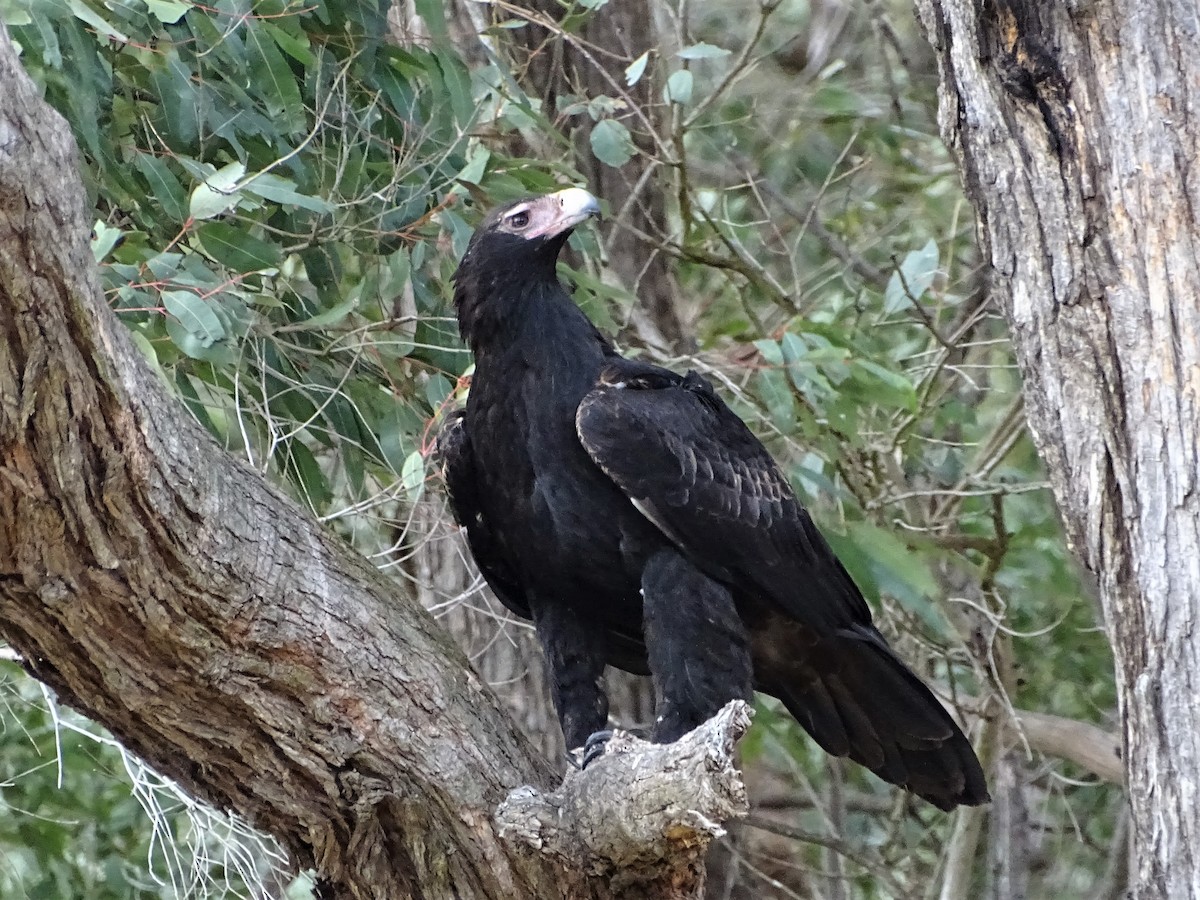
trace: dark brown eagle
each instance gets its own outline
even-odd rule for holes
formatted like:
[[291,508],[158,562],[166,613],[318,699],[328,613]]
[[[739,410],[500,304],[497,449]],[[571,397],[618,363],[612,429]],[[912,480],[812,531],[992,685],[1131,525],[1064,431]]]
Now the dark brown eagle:
[[733,698],[749,699],[755,689],[777,697],[823,749],[848,757],[943,809],[989,800],[983,772],[970,743],[926,685],[898,658],[872,623],[869,607],[765,448],[703,378],[622,358],[573,302],[556,275],[557,256],[573,228],[599,211],[596,199],[574,188],[497,208],[479,226],[455,274],[455,302],[461,333],[475,354],[476,366],[465,411],[449,419],[438,440],[452,506],[483,576],[506,607],[534,621],[550,673],[554,699],[568,747],[578,747],[606,726],[608,703],[600,681],[605,665],[652,676],[657,700],[652,739],[668,743],[701,723]]

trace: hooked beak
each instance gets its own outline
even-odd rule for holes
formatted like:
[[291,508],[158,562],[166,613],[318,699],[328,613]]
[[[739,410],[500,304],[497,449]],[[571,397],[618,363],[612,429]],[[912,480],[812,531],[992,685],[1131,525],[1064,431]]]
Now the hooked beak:
[[557,235],[574,227],[589,218],[600,215],[599,201],[589,192],[580,188],[568,188],[550,195],[548,199],[557,203],[558,209],[552,226],[547,230],[548,234]]

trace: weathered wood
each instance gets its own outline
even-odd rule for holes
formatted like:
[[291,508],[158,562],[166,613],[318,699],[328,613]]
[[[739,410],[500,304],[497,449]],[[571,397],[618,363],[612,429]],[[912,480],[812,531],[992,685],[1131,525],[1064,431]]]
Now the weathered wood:
[[[315,866],[330,896],[353,898],[607,898],[618,889],[565,860],[533,854],[502,839],[492,817],[498,803],[518,784],[546,787],[556,780],[445,635],[421,606],[257,475],[221,451],[164,390],[104,302],[87,238],[90,230],[70,129],[39,98],[0,25],[0,346],[0,635],[19,651],[26,667],[72,705],[111,729],[126,746],[194,793],[276,835],[298,866]],[[617,759],[584,775],[598,797],[620,788]]]
[[[570,770],[561,787],[550,793],[526,787],[511,793],[496,815],[503,834],[547,856],[570,861],[596,874],[614,877],[626,900],[649,897],[689,897],[697,895],[704,883],[703,858],[713,839],[725,834],[722,823],[746,815],[748,808],[745,786],[734,760],[734,746],[750,726],[750,709],[744,701],[733,700],[707,722],[671,744],[653,744],[623,732],[616,732],[605,748],[605,753],[585,771]],[[594,792],[593,769],[603,768],[607,782],[615,788],[598,797]],[[576,824],[569,832],[558,826],[563,819]],[[663,867],[662,860],[671,860],[671,867]]]
[[1136,897],[1200,896],[1200,707],[1195,700],[1200,671],[1200,314],[1199,180],[1194,170],[1200,155],[1200,25],[1194,0],[1097,0],[1051,3],[1029,0],[917,0],[918,14],[939,58],[942,135],[959,158],[968,194],[977,208],[981,244],[992,271],[993,294],[1006,311],[1024,377],[1028,414],[1078,558],[1097,576],[1116,661],[1137,858]]

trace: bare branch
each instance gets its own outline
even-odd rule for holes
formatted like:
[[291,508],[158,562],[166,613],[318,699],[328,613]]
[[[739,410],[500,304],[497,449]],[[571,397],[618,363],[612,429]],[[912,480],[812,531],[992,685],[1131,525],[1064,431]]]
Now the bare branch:
[[801,842],[825,848],[871,872],[896,898],[907,898],[913,896],[901,886],[890,873],[887,862],[872,849],[861,847],[838,838],[834,838],[800,829],[756,814],[747,817],[746,825]]
[[1092,724],[1045,713],[1017,710],[1017,725],[1030,747],[1045,755],[1067,760],[1114,784],[1125,784],[1124,765],[1121,756],[1120,736]]

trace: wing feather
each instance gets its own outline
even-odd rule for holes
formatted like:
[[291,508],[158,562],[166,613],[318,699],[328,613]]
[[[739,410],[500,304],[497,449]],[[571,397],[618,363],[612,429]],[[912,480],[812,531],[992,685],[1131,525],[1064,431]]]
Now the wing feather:
[[860,593],[796,497],[783,473],[765,448],[735,413],[724,404],[705,380],[691,372],[685,378],[663,370],[638,377],[652,367],[626,363],[634,367],[635,378],[618,370],[607,374],[579,405],[576,422],[579,439],[595,463],[621,488],[643,514],[704,571],[762,599],[794,619],[825,633],[848,625],[870,623],[870,612]]

